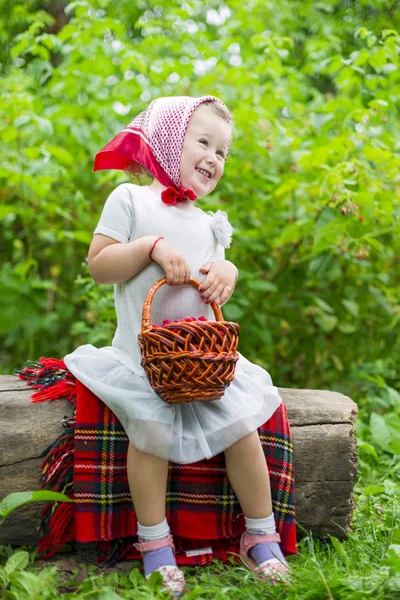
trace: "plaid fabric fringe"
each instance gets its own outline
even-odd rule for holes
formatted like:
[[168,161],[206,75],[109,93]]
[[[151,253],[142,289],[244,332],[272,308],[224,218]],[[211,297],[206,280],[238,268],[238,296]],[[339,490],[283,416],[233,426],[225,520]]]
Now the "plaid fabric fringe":
[[[137,523],[127,480],[126,463],[128,439],[119,421],[107,406],[70,373],[62,360],[42,357],[39,361],[27,363],[24,369],[14,372],[37,391],[32,396],[32,402],[67,398],[74,408],[73,418],[64,424],[66,429],[42,455],[45,459],[42,464],[42,486],[59,491],[74,499],[74,503],[48,503],[42,511],[39,528],[41,539],[38,549],[46,559],[68,542],[97,542],[101,553],[98,560],[112,564],[123,559],[139,559],[140,555],[131,545],[136,541]],[[170,462],[166,500],[166,515],[175,541],[177,564],[210,564],[214,558],[225,562],[238,555],[240,534],[244,531],[244,516],[226,473],[224,453],[188,466]],[[268,421],[258,430],[269,471],[273,509],[284,555],[297,553],[294,501],[293,449],[290,429],[286,413],[286,407],[282,404]]]
[[[29,387],[40,390],[32,394],[31,399],[32,403],[55,400],[64,398],[70,402],[74,409],[72,418],[64,423],[65,431],[47,448],[40,455],[45,458],[41,465],[41,488],[49,488],[73,498],[74,434],[76,407],[76,391],[75,378],[68,370],[64,362],[58,359],[41,357],[39,361],[28,361],[22,370],[15,370],[14,374],[26,381]],[[70,503],[50,502],[44,506],[40,514],[40,522],[38,527],[41,537],[38,547],[38,552],[43,554],[43,558],[48,558],[68,542],[75,540],[74,504]]]

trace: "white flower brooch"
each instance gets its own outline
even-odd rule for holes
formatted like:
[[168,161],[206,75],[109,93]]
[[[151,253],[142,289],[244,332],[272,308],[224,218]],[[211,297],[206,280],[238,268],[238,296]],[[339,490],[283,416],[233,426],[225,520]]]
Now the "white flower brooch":
[[229,248],[232,240],[232,236],[233,228],[229,222],[227,213],[225,211],[218,210],[214,213],[210,211],[208,214],[212,217],[212,227],[216,238],[219,244],[221,244],[225,248]]

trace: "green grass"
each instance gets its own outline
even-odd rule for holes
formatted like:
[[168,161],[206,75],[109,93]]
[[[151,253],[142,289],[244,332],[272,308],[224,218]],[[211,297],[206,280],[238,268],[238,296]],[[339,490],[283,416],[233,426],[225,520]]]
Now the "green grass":
[[[273,586],[262,583],[243,567],[215,562],[207,567],[185,567],[188,591],[182,598],[188,600],[193,598],[241,600],[255,598],[301,600],[331,599],[361,600],[368,598],[387,600],[400,598],[400,505],[398,499],[399,486],[387,477],[387,468],[382,468],[379,479],[374,471],[375,479],[386,490],[377,496],[365,495],[365,491],[371,489],[371,481],[358,482],[356,489],[353,533],[343,542],[335,538],[315,539],[308,533],[299,542],[299,554],[288,558],[292,571],[293,584],[290,588],[282,584]],[[125,565],[126,570],[122,570],[120,565],[109,569],[96,565],[77,564],[77,568],[69,573],[57,569],[57,563],[45,567],[43,561],[37,561],[35,548],[14,549],[3,545],[0,549],[0,589],[5,600],[46,600],[58,597],[67,600],[82,598],[104,600],[115,600],[119,598],[148,600],[168,597],[160,591],[160,577],[155,575],[150,582],[146,582],[140,572],[138,562]],[[56,558],[61,566],[63,555],[59,554]]]

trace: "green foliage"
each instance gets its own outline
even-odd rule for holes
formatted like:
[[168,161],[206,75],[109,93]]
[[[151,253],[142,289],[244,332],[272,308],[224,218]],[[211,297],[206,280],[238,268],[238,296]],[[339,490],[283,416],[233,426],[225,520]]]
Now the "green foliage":
[[[234,565],[233,560],[225,565],[216,561],[208,567],[185,567],[188,592],[182,595],[182,600],[202,599],[223,600],[228,597],[234,600],[251,600],[255,598],[273,598],[279,600],[319,600],[323,598],[333,598],[337,600],[362,600],[369,598],[388,600],[398,598],[400,587],[400,527],[394,527],[391,515],[400,509],[398,502],[382,500],[382,504],[373,504],[370,496],[358,495],[353,533],[344,541],[330,535],[326,540],[312,538],[311,534],[304,535],[299,544],[299,554],[288,559],[292,570],[293,585],[288,588],[284,585],[271,586],[258,581],[254,575],[242,566]],[[9,547],[0,547],[0,588],[5,599],[22,600],[44,600],[59,597],[63,600],[71,600],[76,598],[153,600],[167,597],[160,590],[161,585],[160,576],[156,572],[147,583],[138,568],[138,563],[132,563],[123,569],[118,566],[106,569],[98,565],[76,564],[76,570],[61,573],[63,566],[63,558],[58,558],[56,565],[49,564],[35,567],[33,560],[36,553],[30,556],[25,548],[15,552]]]
[[45,501],[48,502],[52,501],[73,502],[69,497],[63,494],[56,492],[45,490],[40,491],[28,492],[17,492],[11,493],[0,501],[0,526],[4,519],[12,512],[18,508],[31,502]]
[[[364,456],[378,447],[390,457],[398,454],[399,415],[395,395],[399,379],[399,118],[399,13],[392,2],[283,0],[277,3],[255,0],[244,5],[240,2],[137,2],[101,0],[64,3],[1,1],[1,94],[0,105],[2,161],[0,167],[0,222],[4,260],[0,270],[0,323],[2,372],[6,372],[41,355],[63,356],[81,344],[109,345],[116,327],[111,288],[93,284],[85,260],[92,233],[107,195],[126,175],[112,172],[92,173],[93,155],[156,96],[181,94],[221,96],[233,113],[237,135],[222,181],[213,194],[199,201],[203,209],[226,209],[235,228],[234,243],[227,257],[238,266],[240,275],[234,296],[223,310],[226,318],[241,322],[240,352],[272,373],[274,382],[279,386],[334,389],[348,394],[360,403],[360,450]],[[385,376],[372,407],[362,375],[367,369],[369,378]]]

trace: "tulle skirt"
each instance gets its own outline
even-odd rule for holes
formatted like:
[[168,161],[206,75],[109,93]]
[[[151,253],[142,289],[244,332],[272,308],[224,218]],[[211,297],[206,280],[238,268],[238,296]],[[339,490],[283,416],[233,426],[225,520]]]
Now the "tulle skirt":
[[120,421],[131,443],[138,449],[181,464],[190,464],[216,455],[266,422],[281,404],[282,400],[267,371],[248,360],[239,353],[234,379],[220,400],[205,402],[195,402],[172,405],[166,403],[153,391],[146,377],[133,372],[118,360],[111,345],[100,349],[88,344],[80,347],[64,358],[65,363],[72,374],[102,400],[112,411]]

